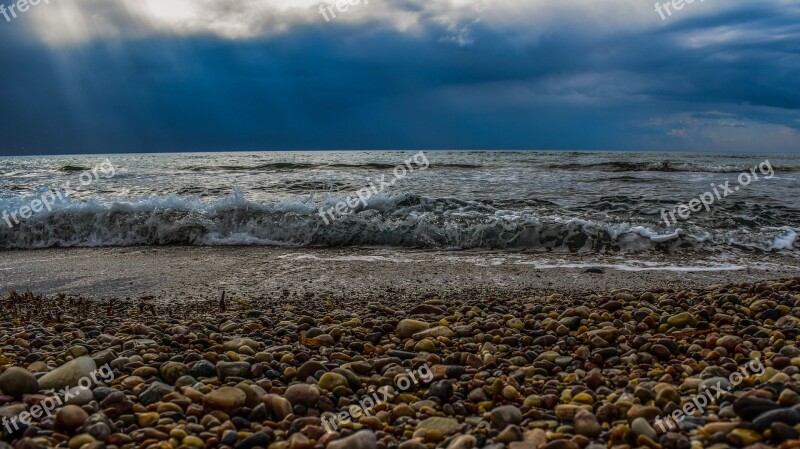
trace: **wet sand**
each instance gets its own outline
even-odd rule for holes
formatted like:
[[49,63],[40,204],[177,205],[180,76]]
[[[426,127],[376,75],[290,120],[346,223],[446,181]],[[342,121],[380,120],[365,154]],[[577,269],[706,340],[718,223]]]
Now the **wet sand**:
[[0,293],[30,290],[35,293],[50,295],[61,293],[102,299],[152,297],[154,301],[198,301],[218,297],[223,289],[230,296],[250,299],[302,297],[312,294],[346,299],[390,292],[394,295],[409,296],[431,293],[456,293],[474,289],[504,291],[564,291],[577,290],[608,291],[618,289],[646,290],[652,288],[683,289],[714,284],[738,283],[800,276],[800,260],[779,253],[709,259],[699,259],[690,254],[683,257],[644,255],[611,256],[563,255],[518,252],[438,251],[356,248],[335,249],[254,247],[131,247],[114,248],[52,249],[3,252],[0,258]]

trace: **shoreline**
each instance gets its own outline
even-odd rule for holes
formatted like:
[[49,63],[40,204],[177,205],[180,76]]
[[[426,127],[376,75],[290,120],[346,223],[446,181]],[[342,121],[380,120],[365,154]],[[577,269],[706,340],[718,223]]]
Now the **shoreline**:
[[790,278],[800,275],[800,259],[779,253],[727,256],[721,259],[688,254],[681,257],[652,254],[600,255],[579,255],[502,251],[444,251],[374,248],[218,247],[167,246],[48,249],[0,252],[0,294],[30,290],[37,294],[53,295],[59,293],[102,299],[152,297],[157,301],[190,302],[218,297],[223,290],[232,295],[251,299],[284,297],[287,289],[290,296],[319,295],[346,298],[389,292],[406,296],[480,289],[503,291],[547,290],[556,292],[578,290],[605,292],[620,289],[644,290],[650,288],[683,289],[712,285]]

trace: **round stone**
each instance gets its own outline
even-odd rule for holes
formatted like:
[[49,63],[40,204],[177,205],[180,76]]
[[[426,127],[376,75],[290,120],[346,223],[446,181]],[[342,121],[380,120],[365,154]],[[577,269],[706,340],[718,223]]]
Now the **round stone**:
[[73,386],[77,386],[82,378],[90,378],[90,374],[96,370],[96,363],[91,357],[85,356],[73,360],[48,373],[38,380],[39,386],[41,390],[60,389]]
[[439,432],[444,435],[447,435],[453,433],[458,429],[459,425],[458,421],[452,418],[440,417],[432,417],[420,422],[417,426],[417,430],[422,429]]
[[71,433],[80,427],[87,420],[89,416],[81,407],[74,405],[67,405],[59,409],[56,414],[55,421],[56,428]]
[[315,385],[303,384],[296,384],[290,386],[285,392],[284,396],[292,405],[302,405],[307,407],[311,407],[315,406],[320,396],[320,393],[318,389]]
[[641,417],[637,417],[632,421],[631,426],[631,430],[638,435],[643,435],[647,437],[652,440],[654,440],[657,438],[657,434],[654,428],[649,424],[647,420]]
[[281,421],[292,413],[292,407],[290,402],[286,398],[273,394],[268,394],[263,397],[263,402],[267,410],[271,413],[273,417],[279,421]]
[[39,383],[32,373],[25,369],[18,367],[10,367],[0,375],[0,389],[4,393],[19,399],[26,394],[32,394],[39,391]]
[[490,415],[493,426],[498,429],[503,429],[510,425],[517,425],[521,423],[522,419],[522,415],[520,411],[516,406],[508,405],[499,407],[492,410]]
[[590,438],[598,436],[602,429],[600,424],[594,414],[586,410],[578,410],[575,415],[574,420],[574,428],[576,433]]
[[404,319],[399,322],[396,329],[397,335],[401,338],[408,338],[412,336],[417,333],[427,329],[430,327],[427,323],[421,321],[409,319]]
[[166,362],[161,366],[160,371],[161,376],[169,385],[174,385],[177,380],[181,377],[189,373],[189,368],[182,363],[176,362]]
[[349,384],[346,378],[342,375],[337,373],[330,372],[325,374],[320,378],[319,385],[320,388],[328,391],[332,391],[339,387],[349,387]]
[[299,381],[305,382],[316,373],[319,371],[328,371],[324,365],[319,362],[315,361],[308,361],[299,368],[297,372],[297,377]]
[[681,312],[667,319],[667,324],[670,326],[680,328],[696,325],[696,319],[691,313],[687,312]]
[[250,363],[244,362],[217,362],[216,368],[219,378],[223,381],[230,377],[241,378],[248,378],[251,367]]
[[89,445],[93,443],[96,443],[96,439],[90,434],[85,433],[76,436],[71,439],[68,443],[68,449],[79,449],[85,445]]
[[213,409],[228,410],[243,406],[246,400],[246,396],[244,392],[239,389],[231,387],[222,387],[205,395],[203,399],[203,404]]
[[378,443],[374,433],[370,430],[361,430],[348,437],[338,440],[329,442],[327,449],[377,449]]
[[192,365],[190,373],[193,377],[198,378],[207,378],[212,377],[216,375],[216,369],[214,365],[207,360],[199,360]]

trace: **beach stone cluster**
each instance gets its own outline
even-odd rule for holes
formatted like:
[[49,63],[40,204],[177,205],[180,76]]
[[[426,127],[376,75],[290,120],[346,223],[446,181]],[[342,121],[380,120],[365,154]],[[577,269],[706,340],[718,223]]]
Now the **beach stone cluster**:
[[[87,372],[108,363],[114,378],[77,392],[59,410],[13,429],[0,425],[0,447],[94,449],[172,448],[295,449],[585,449],[645,447],[670,449],[800,447],[800,284],[796,278],[757,283],[682,290],[583,292],[552,292],[484,290],[398,299],[388,293],[341,301],[319,295],[294,302],[246,301],[145,307],[80,298],[45,298],[14,294],[2,300],[4,313],[0,324],[0,420],[21,415],[53,394],[45,390],[72,389]],[[720,384],[726,391],[701,414],[686,417],[675,429],[664,431],[654,421],[675,412],[707,386]],[[328,433],[320,418],[336,415],[383,386],[392,389],[392,399]],[[434,379],[402,392],[394,390],[396,378],[423,365],[430,366]],[[735,386],[729,376],[755,360],[764,365],[760,373],[747,372]]]

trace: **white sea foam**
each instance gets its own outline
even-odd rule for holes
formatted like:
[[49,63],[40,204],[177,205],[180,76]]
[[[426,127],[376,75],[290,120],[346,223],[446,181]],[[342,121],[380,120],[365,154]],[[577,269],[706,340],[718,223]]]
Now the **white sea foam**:
[[712,272],[735,271],[746,270],[748,266],[733,264],[721,264],[710,266],[663,264],[655,266],[643,266],[630,263],[610,264],[594,264],[566,263],[544,264],[532,262],[530,263],[521,263],[533,265],[537,269],[550,269],[573,268],[577,269],[602,268],[631,272],[652,271],[683,272]]
[[776,236],[772,248],[778,250],[792,250],[797,239],[798,234],[795,230],[788,228],[786,230],[786,234],[782,236]]
[[748,246],[765,251],[776,250],[793,251],[798,233],[790,227],[770,228],[762,235],[749,235],[747,241],[740,242],[726,233],[698,230],[692,233],[680,229],[664,232],[650,227],[625,223],[610,223],[551,215],[537,216],[533,210],[499,214],[478,204],[450,199],[434,199],[405,194],[380,194],[371,199],[366,207],[330,226],[323,226],[317,213],[318,203],[297,201],[259,202],[247,200],[240,190],[220,200],[204,201],[194,197],[148,197],[133,201],[74,201],[33,217],[14,229],[0,229],[0,246],[7,248],[31,248],[84,246],[185,245],[359,246],[442,248],[527,249],[568,253],[585,252],[601,253],[719,249],[728,246]]

